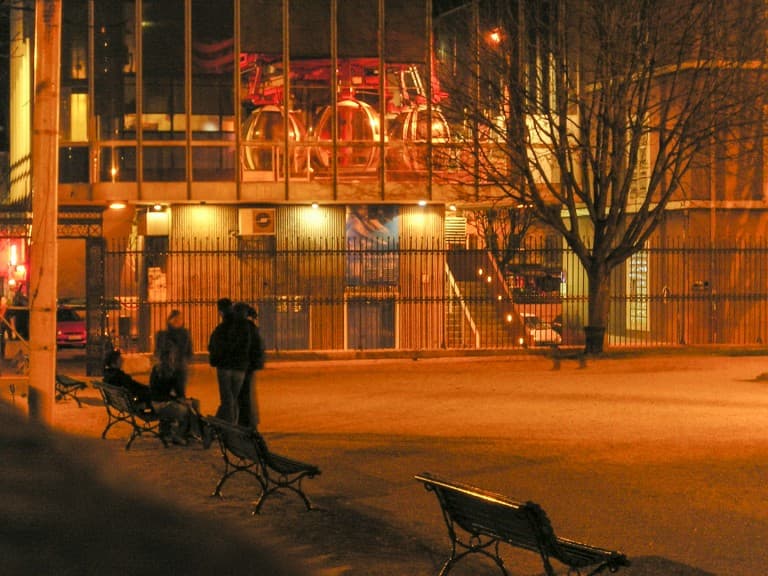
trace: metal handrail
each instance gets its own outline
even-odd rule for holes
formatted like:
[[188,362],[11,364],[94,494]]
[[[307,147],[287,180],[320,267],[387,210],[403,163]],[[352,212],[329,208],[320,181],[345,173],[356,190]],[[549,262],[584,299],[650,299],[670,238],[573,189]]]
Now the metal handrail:
[[481,347],[481,343],[480,334],[468,308],[465,302],[451,270],[447,262],[446,261],[445,266],[446,275],[448,279],[449,285],[453,293],[458,299],[462,311],[467,321],[474,336],[475,342],[475,348],[478,349]]

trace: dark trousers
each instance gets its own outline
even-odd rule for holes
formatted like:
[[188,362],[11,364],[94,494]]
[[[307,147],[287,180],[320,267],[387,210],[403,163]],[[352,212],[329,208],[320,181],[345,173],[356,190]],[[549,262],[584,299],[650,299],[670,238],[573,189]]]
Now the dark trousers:
[[238,422],[239,425],[252,428],[257,429],[260,421],[259,414],[259,410],[257,393],[255,385],[255,370],[248,370],[245,375],[244,382],[238,397],[238,405],[239,409]]
[[237,423],[239,410],[238,399],[240,392],[242,388],[245,375],[245,371],[236,370],[221,368],[217,368],[217,375],[220,397],[220,405],[215,416],[230,423]]
[[188,379],[188,368],[185,364],[184,366],[175,368],[174,371],[174,378],[176,378],[176,388],[177,394],[181,397],[186,397],[186,391]]
[[186,438],[190,435],[200,437],[201,433],[199,414],[199,409],[200,405],[198,400],[193,398],[182,398],[167,401],[153,402],[153,408],[160,418],[160,433],[164,435],[172,433],[174,425],[182,438]]

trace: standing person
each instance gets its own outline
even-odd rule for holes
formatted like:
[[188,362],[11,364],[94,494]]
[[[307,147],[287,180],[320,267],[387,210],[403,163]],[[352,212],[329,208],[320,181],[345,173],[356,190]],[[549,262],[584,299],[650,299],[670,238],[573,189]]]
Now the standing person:
[[28,301],[27,297],[24,293],[24,285],[19,283],[12,302],[13,309],[12,314],[14,324],[15,336],[27,341],[29,337],[29,316]]
[[155,356],[162,365],[168,367],[172,371],[180,397],[186,397],[186,390],[188,378],[188,366],[193,354],[190,332],[184,326],[184,320],[179,310],[172,310],[167,319],[167,328],[158,332],[155,341]]
[[216,368],[220,397],[220,405],[215,416],[231,423],[236,423],[238,419],[238,405],[237,400],[245,378],[245,374],[249,366],[250,332],[247,319],[234,313],[232,302],[229,298],[221,298],[216,304],[221,317],[221,321],[211,334],[209,341],[209,359],[210,365]]
[[6,317],[8,306],[7,296],[2,296],[0,299],[0,366],[2,366],[5,359],[6,339],[7,323],[8,321]]
[[258,430],[259,420],[259,414],[258,399],[255,384],[255,372],[264,368],[264,348],[262,339],[256,322],[257,318],[256,310],[251,306],[245,303],[240,302],[234,305],[234,312],[247,319],[250,335],[249,364],[238,399],[239,416],[237,424]]

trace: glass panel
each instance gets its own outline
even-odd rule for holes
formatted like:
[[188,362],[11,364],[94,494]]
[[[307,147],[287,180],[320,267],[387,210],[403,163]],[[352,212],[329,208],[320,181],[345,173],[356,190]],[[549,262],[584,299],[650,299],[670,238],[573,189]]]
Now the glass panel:
[[426,63],[428,44],[427,46],[426,19],[427,11],[426,0],[385,0],[385,54],[388,62],[420,63]]
[[627,326],[628,330],[649,331],[648,270],[648,251],[643,250],[630,257],[627,268]]
[[330,58],[330,0],[291,0],[289,6],[290,30],[291,45],[290,50],[292,59],[325,58]]
[[95,112],[97,120],[99,138],[103,140],[132,140],[136,138],[136,86],[135,27],[135,0],[99,0],[93,3],[95,23],[94,30],[94,50]]
[[220,0],[213,3],[208,0],[192,0],[192,138],[197,139],[233,139],[234,125],[234,83],[233,78],[235,62],[233,30],[234,14],[234,0]]
[[88,43],[88,0],[69,0],[63,4],[61,47],[60,136],[62,141],[87,141],[87,101],[88,83],[87,79]]
[[193,180],[198,181],[233,181],[235,177],[235,154],[234,147],[209,147],[196,147],[192,148],[192,162]]
[[186,149],[179,146],[164,146],[160,147],[143,147],[143,180],[148,181],[163,182],[186,181]]
[[[331,22],[330,0],[292,0],[290,4],[290,61],[292,82],[289,109],[300,127],[306,127],[309,140],[315,140],[311,153],[307,147],[298,147],[296,154],[291,158],[299,165],[297,170],[305,170],[311,155],[311,163],[308,174],[320,179],[329,180],[332,174],[331,119],[321,120],[328,115],[330,119],[331,88],[330,36]],[[324,134],[322,138],[317,137],[321,130]]]
[[381,116],[380,81],[378,53],[378,0],[353,0],[339,4],[338,11],[339,86],[338,127],[339,145],[337,149],[338,174],[340,178],[353,175],[358,178],[362,175],[377,179],[380,155],[380,120]]
[[[285,121],[283,101],[284,79],[282,48],[282,27],[283,9],[282,0],[254,0],[241,3],[241,45],[243,52],[240,60],[242,105],[242,120],[243,148],[242,152],[243,176],[244,181],[276,181],[283,176],[283,156],[285,149]],[[297,149],[306,138],[306,132],[300,118],[290,114],[288,120],[288,130],[292,155],[301,156]],[[301,173],[306,176],[308,163],[304,162]],[[293,162],[293,166],[298,166],[298,162]]]
[[385,98],[386,102],[385,132],[387,136],[386,167],[386,181],[425,181],[428,173],[429,128],[432,124],[432,139],[443,136],[447,129],[433,113],[431,119],[426,105],[428,89],[425,64],[429,56],[426,28],[427,7],[424,0],[385,0],[385,20],[384,24],[386,72]]
[[338,4],[338,52],[339,58],[357,57],[377,58],[378,54],[378,0],[346,0]]
[[135,182],[137,178],[136,163],[136,147],[102,147],[100,151],[100,181],[105,182]]
[[241,49],[244,53],[259,54],[282,54],[282,0],[250,0],[241,2],[240,11],[241,29]]
[[68,146],[59,148],[59,183],[85,183],[89,182],[89,148],[86,146]]
[[[144,138],[151,140],[174,140],[185,139],[185,54],[184,24],[185,20],[184,0],[144,0],[143,5],[142,30],[142,49],[144,56],[142,64],[143,84],[143,114],[142,125]],[[168,155],[173,156],[177,153],[173,152]]]

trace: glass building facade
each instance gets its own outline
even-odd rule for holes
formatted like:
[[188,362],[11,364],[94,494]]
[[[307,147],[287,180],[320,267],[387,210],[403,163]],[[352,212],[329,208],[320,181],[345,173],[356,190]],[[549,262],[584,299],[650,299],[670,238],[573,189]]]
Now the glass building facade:
[[63,0],[60,183],[74,186],[68,197],[86,201],[171,202],[200,201],[222,202],[389,201],[441,200],[460,171],[450,141],[458,127],[447,124],[442,108],[449,95],[441,91],[431,52],[433,29],[431,1],[425,0],[221,0],[214,3],[201,0]]

